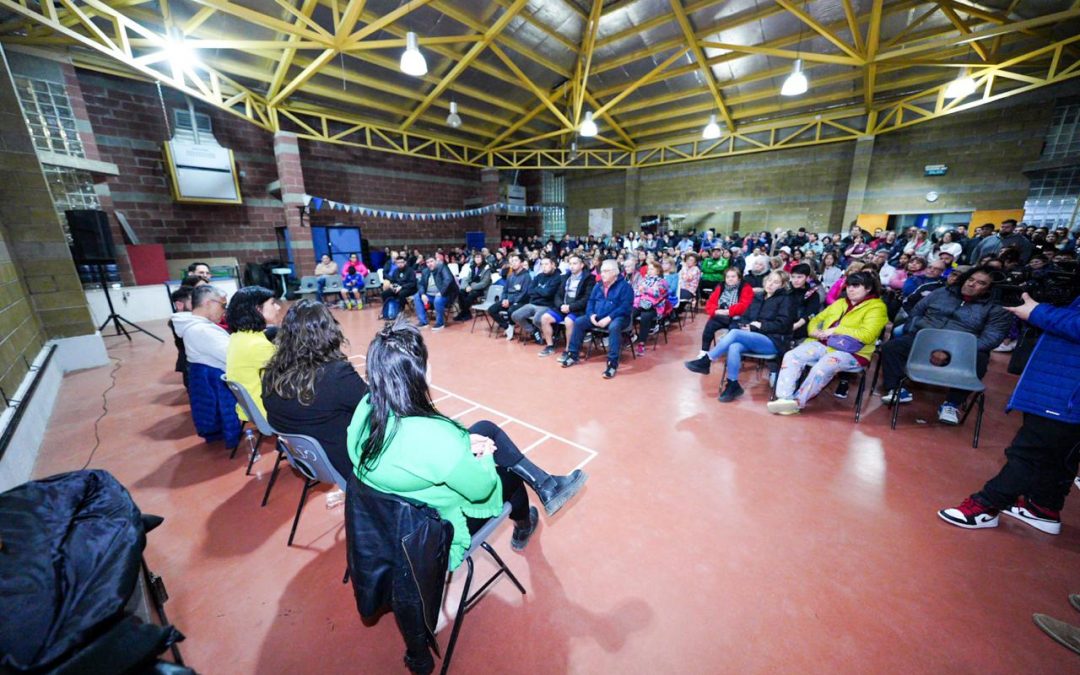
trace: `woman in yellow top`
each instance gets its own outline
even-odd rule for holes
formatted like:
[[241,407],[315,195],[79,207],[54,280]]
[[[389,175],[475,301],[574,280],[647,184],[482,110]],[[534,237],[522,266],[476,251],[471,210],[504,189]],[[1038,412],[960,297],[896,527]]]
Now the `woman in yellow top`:
[[[230,300],[227,311],[227,318],[230,335],[226,356],[226,377],[231,381],[239,383],[247,390],[262,414],[266,414],[262,399],[261,371],[274,353],[275,347],[265,332],[268,327],[276,325],[280,307],[272,291],[262,286],[250,286],[239,289]],[[238,404],[237,413],[242,421],[249,421]]]
[[[847,276],[845,288],[846,297],[832,304],[815,316],[807,326],[809,338],[785,354],[776,385],[776,399],[766,406],[771,413],[788,415],[798,413],[837,373],[857,371],[868,366],[878,340],[887,322],[887,309],[880,298],[880,282],[876,272],[860,271]],[[813,366],[797,392],[795,384],[806,366]]]

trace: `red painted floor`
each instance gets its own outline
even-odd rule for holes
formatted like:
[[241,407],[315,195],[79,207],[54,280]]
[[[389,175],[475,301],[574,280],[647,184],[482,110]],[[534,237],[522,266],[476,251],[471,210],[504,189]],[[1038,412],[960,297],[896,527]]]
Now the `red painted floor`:
[[[508,526],[494,542],[529,591],[524,599],[504,580],[467,616],[453,663],[458,673],[856,673],[1078,673],[1077,656],[1047,639],[1031,622],[1033,611],[1080,623],[1066,596],[1080,590],[1080,513],[1075,499],[1065,510],[1063,534],[1053,538],[1010,520],[995,530],[962,531],[939,521],[935,509],[957,503],[1001,467],[1003,449],[1021,420],[1002,411],[1015,380],[995,354],[981,448],[970,448],[971,428],[943,428],[934,421],[938,395],[919,391],[894,433],[878,398],[870,399],[861,424],[852,424],[852,402],[823,395],[801,416],[781,418],[766,414],[767,384],[749,369],[742,379],[749,393],[735,404],[718,404],[719,369],[706,379],[687,372],[680,363],[695,354],[701,321],[639,361],[626,360],[615,381],[601,380],[602,356],[567,371],[527,347],[454,326],[428,337],[440,405],[466,422],[486,417],[507,421],[512,436],[540,463],[561,472],[586,461],[591,480],[578,500],[542,527],[523,555],[510,551]],[[170,589],[169,617],[188,637],[181,646],[187,662],[204,673],[403,673],[401,640],[389,615],[372,628],[361,625],[349,587],[340,584],[345,562],[342,509],[326,509],[323,489],[309,499],[292,549],[284,545],[302,482],[283,473],[266,508],[258,506],[274,458],[267,453],[247,478],[241,457],[230,461],[220,444],[207,446],[194,435],[183,387],[172,369],[175,349],[138,335],[133,342],[109,337],[110,353],[119,365],[91,467],[109,469],[129,488],[142,510],[164,516],[165,524],[150,535],[146,557]],[[88,460],[110,368],[66,377],[35,475],[78,469]],[[338,313],[351,341],[348,354],[362,354],[376,327],[376,310]]]

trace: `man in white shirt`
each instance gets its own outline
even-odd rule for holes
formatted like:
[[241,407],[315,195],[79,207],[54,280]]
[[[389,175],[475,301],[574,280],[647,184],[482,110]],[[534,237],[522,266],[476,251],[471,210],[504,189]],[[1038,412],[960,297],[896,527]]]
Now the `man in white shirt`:
[[879,277],[883,288],[887,288],[890,280],[896,272],[896,268],[888,263],[889,252],[887,248],[883,247],[876,250],[871,261],[879,268]]
[[188,362],[201,364],[224,371],[230,334],[218,325],[225,313],[226,299],[224,293],[212,285],[203,285],[195,289],[192,294],[192,311],[188,317],[181,318],[180,325],[175,325],[176,317],[174,315],[174,325],[177,333],[183,341]]
[[235,450],[239,443],[241,424],[235,410],[236,400],[221,379],[225,371],[229,334],[218,325],[225,312],[225,295],[211,284],[196,287],[192,294],[192,312],[185,317],[183,311],[173,315],[174,328],[183,341],[189,368],[189,398],[196,433],[208,443],[223,439],[226,449]]

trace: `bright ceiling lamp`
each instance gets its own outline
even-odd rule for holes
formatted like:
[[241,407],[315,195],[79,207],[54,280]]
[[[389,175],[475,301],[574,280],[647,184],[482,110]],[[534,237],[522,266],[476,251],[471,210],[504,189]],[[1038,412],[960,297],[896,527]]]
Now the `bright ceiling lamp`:
[[580,126],[579,132],[582,137],[593,137],[597,135],[598,131],[597,125],[593,119],[593,114],[591,111],[587,111],[585,117]]
[[170,65],[174,71],[181,71],[186,68],[191,68],[197,65],[198,61],[195,50],[186,42],[182,36],[174,36],[170,35],[165,37],[164,46],[162,52],[165,59]]
[[400,70],[404,73],[411,76],[418,77],[424,76],[427,72],[427,66],[425,58],[418,48],[418,42],[416,33],[412,32],[408,32],[406,36],[406,48],[400,59]]
[[449,113],[446,119],[447,126],[456,129],[462,126],[462,120],[458,113],[458,109],[455,101],[450,103]]
[[712,140],[720,138],[721,134],[721,129],[718,123],[717,116],[716,114],[711,114],[709,120],[708,124],[704,127],[702,137],[706,140]]
[[802,69],[802,59],[795,59],[792,72],[783,83],[780,94],[784,96],[795,96],[803,94],[808,90],[808,81]]
[[948,99],[957,99],[966,97],[972,94],[976,91],[976,84],[967,69],[963,69],[954,80],[949,83],[944,92],[944,97]]

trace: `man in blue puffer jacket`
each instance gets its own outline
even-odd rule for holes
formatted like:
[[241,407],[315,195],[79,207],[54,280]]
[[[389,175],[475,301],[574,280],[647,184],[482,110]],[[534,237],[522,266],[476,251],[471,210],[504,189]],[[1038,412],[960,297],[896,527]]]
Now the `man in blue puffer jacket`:
[[943,520],[957,526],[972,529],[997,526],[1000,512],[1049,534],[1059,534],[1061,525],[1059,514],[1080,464],[1080,298],[1075,299],[1069,307],[1055,307],[1038,303],[1025,293],[1022,305],[1005,309],[1043,331],[1007,407],[1023,412],[1023,424],[1005,452],[1007,462],[998,475],[986,483],[981,491],[971,496],[957,507],[944,509],[937,513]]

